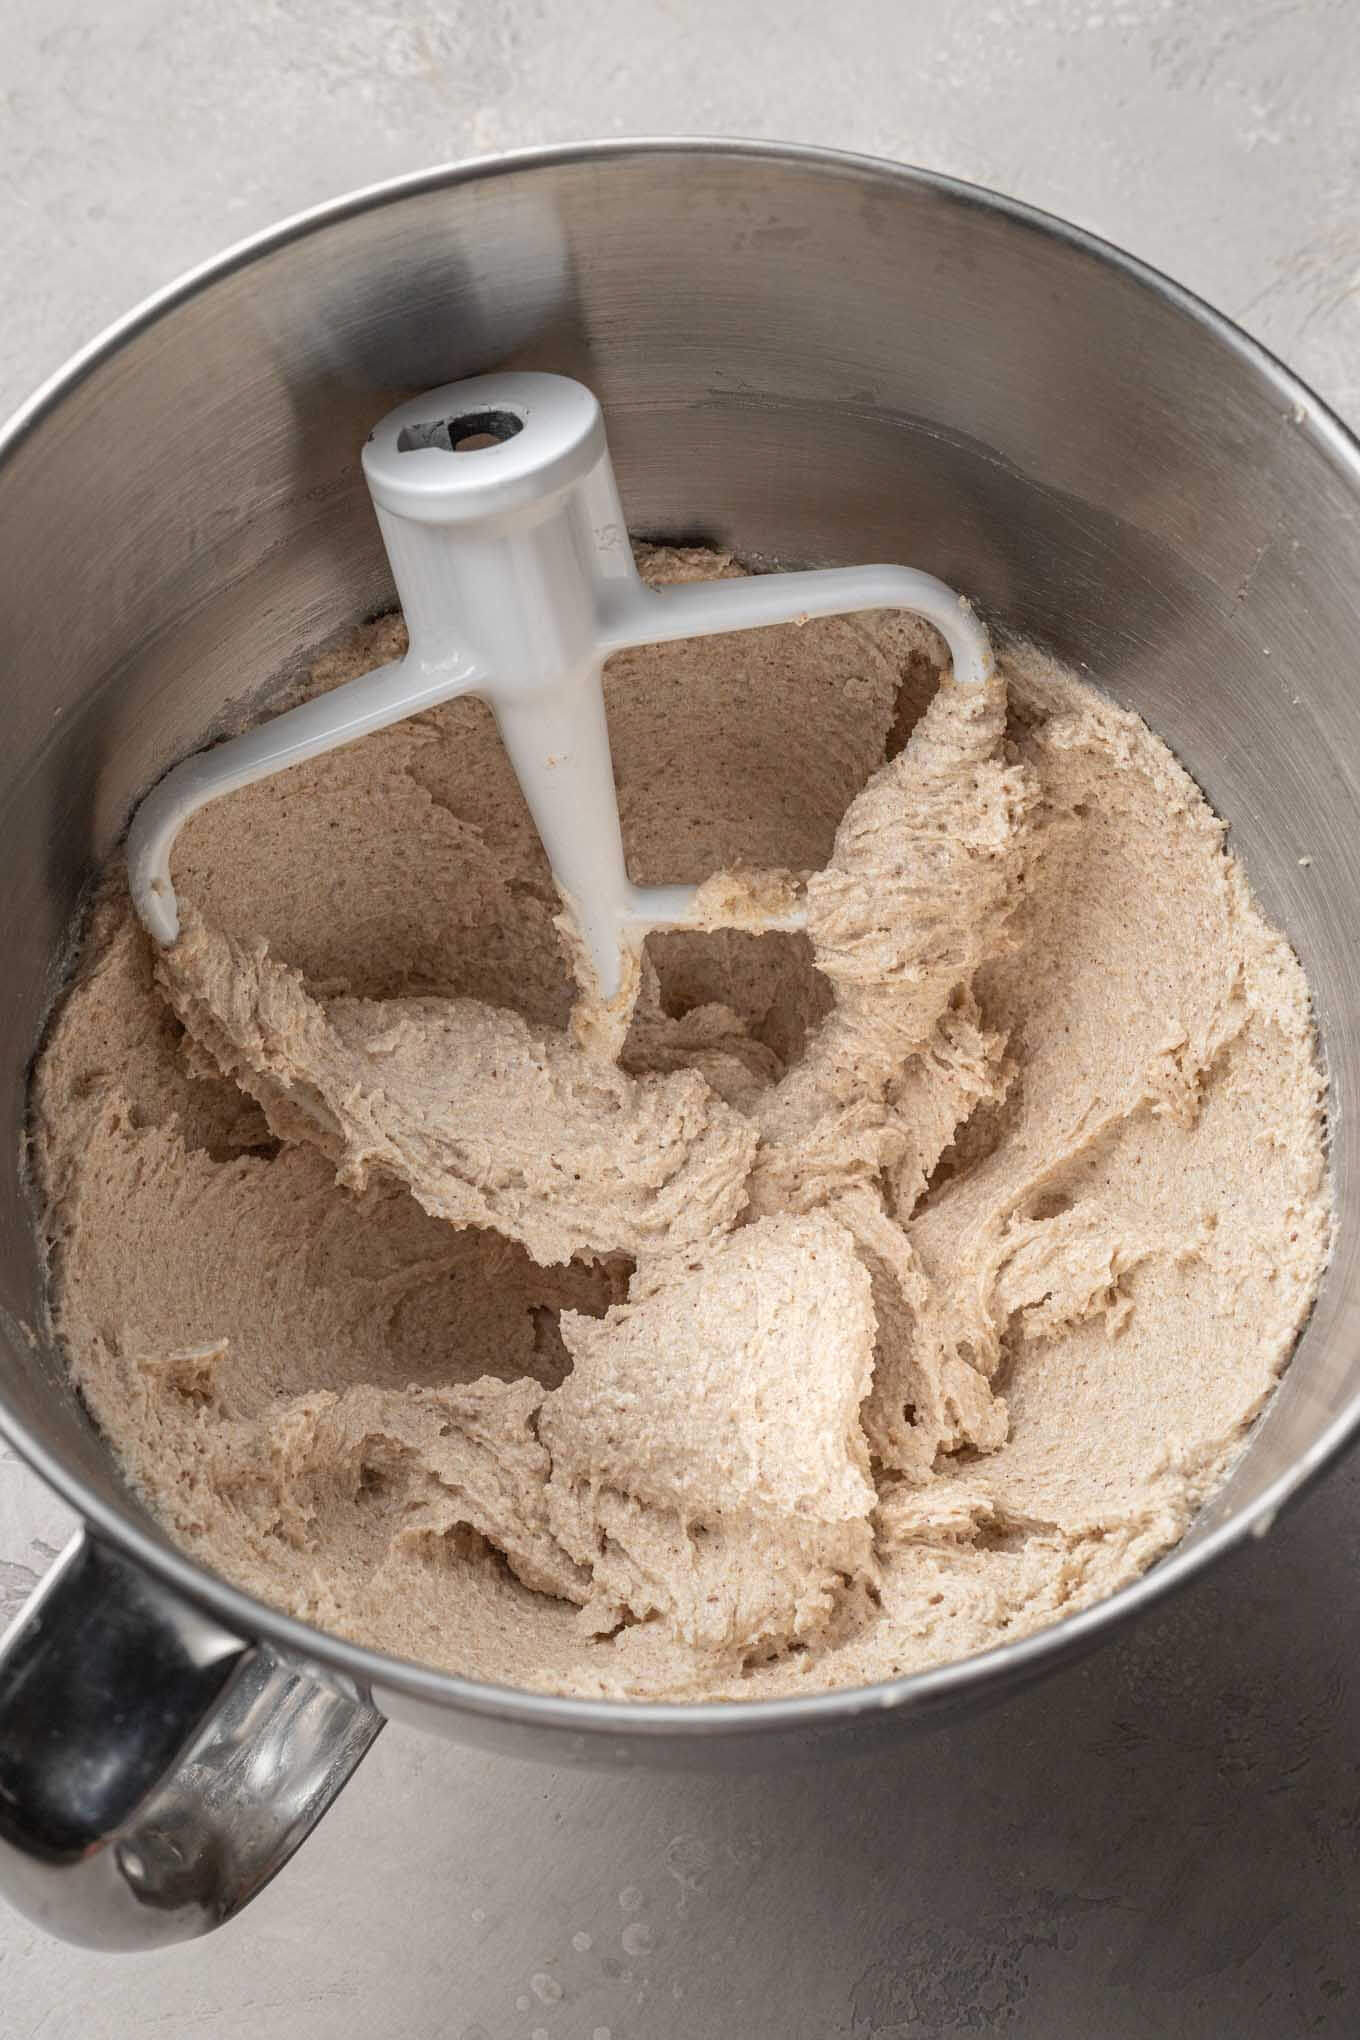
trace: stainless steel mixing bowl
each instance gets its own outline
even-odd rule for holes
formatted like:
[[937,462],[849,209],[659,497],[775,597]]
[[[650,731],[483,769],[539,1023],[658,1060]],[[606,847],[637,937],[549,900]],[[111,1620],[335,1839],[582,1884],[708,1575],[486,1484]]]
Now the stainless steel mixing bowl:
[[5,730],[0,780],[4,1152],[20,1156],[26,1075],[83,886],[151,780],[263,676],[392,597],[356,456],[369,426],[405,394],[501,365],[561,370],[599,392],[632,529],[709,540],[788,561],[910,561],[971,592],[994,623],[1042,641],[1147,716],[1227,816],[1266,910],[1287,929],[1311,976],[1329,1060],[1341,1226],[1335,1260],[1290,1372],[1231,1479],[1175,1553],[1109,1602],[986,1655],[888,1685],[746,1706],[605,1705],[480,1686],[319,1634],[229,1587],[175,1552],[128,1494],[42,1334],[41,1270],[17,1165],[0,1185],[0,1424],[13,1445],[80,1511],[86,1530],[0,1652],[0,1856],[10,1896],[53,1930],[110,1947],[181,1938],[228,1916],[284,1859],[360,1758],[384,1715],[524,1754],[642,1763],[748,1762],[863,1746],[1004,1692],[1090,1645],[1256,1530],[1348,1441],[1360,1417],[1358,910],[1360,906],[1360,449],[1308,391],[1229,323],[1123,254],[1013,203],[918,171],[811,150],[704,142],[647,142],[535,152],[415,176],[327,206],[249,243],[162,294],[76,358],[14,421],[0,447],[0,622]]

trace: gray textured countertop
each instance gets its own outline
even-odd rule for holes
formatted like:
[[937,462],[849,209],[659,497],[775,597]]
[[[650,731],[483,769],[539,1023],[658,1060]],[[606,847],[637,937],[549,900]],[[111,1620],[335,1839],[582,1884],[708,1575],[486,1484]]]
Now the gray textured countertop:
[[[473,1755],[393,1727],[293,1868],[220,1938],[153,1958],[97,1958],[61,1947],[0,1913],[0,2029],[8,2040],[663,2040],[887,2040],[999,2032],[1020,2040],[1210,2040],[1360,2032],[1360,1678],[1360,1469],[1352,1462],[1254,1548],[1087,1664],[967,1726],[914,1742],[886,1761],[732,1781],[561,1773]],[[1352,419],[1360,418],[1360,13],[1349,0],[764,0],[594,0],[589,8],[525,0],[0,0],[0,246],[7,308],[0,324],[0,408],[6,409],[107,320],[185,267],[282,215],[369,180],[458,155],[592,134],[703,131],[799,138],[897,156],[1004,188],[1122,242],[1241,319]],[[19,1603],[66,1534],[67,1515],[13,1459],[0,1457],[0,1616]]]

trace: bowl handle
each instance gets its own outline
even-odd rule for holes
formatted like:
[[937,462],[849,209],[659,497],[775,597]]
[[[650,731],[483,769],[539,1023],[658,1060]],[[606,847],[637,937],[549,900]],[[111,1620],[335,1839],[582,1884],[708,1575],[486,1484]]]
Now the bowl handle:
[[82,1531],[41,1584],[0,1644],[0,1893],[40,1926],[65,1940],[102,1949],[150,1949],[200,1935],[234,1915],[284,1864],[346,1782],[382,1727],[382,1716],[356,1689],[326,1670],[229,1634],[105,1543]]

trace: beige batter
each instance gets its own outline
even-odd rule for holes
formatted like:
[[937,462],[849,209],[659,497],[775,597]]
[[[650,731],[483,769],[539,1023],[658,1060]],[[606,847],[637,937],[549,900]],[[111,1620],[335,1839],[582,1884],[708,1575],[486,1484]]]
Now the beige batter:
[[[1301,967],[1257,910],[1202,796],[1147,728],[1033,651],[1011,652],[988,689],[957,688],[926,625],[889,617],[814,623],[617,655],[606,680],[629,869],[640,883],[699,880],[724,870],[809,872],[809,935],[675,934],[651,939],[638,1009],[618,1063],[580,1046],[568,1025],[573,990],[546,863],[485,709],[457,702],[218,803],[187,829],[175,857],[184,933],[157,962],[112,874],[35,1077],[33,1134],[57,1325],[81,1392],[152,1508],[192,1554],[292,1612],[392,1652],[486,1678],[584,1694],[750,1696],[874,1680],[981,1649],[1105,1595],[1175,1542],[1271,1390],[1310,1304],[1331,1240],[1320,1081]],[[380,621],[314,668],[311,692],[400,654],[401,624]],[[653,552],[643,566],[659,582],[739,570],[714,554]]]

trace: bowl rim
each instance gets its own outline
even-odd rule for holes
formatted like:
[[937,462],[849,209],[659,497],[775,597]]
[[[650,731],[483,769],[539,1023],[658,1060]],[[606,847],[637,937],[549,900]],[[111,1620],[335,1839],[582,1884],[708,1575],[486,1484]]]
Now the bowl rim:
[[[188,1602],[243,1639],[266,1639],[295,1657],[370,1691],[509,1724],[562,1731],[587,1739],[729,1738],[771,1730],[813,1730],[875,1717],[935,1715],[951,1702],[973,1704],[1005,1685],[1025,1684],[1090,1648],[1116,1626],[1192,1580],[1228,1551],[1269,1531],[1282,1507],[1309,1487],[1360,1433],[1360,1394],[1255,1500],[1189,1546],[1180,1543],[1148,1571],[1091,1607],[981,1653],[875,1684],[760,1700],[662,1701],[586,1699],[479,1681],[384,1653],[321,1630],[228,1583],[164,1540],[155,1526],[88,1489],[79,1474],[31,1434],[0,1376],[0,1436],[82,1519],[82,1531],[120,1550]],[[1360,497],[1360,443],[1329,406],[1264,346],[1201,298],[1110,241],[1011,196],[922,167],[819,145],[701,135],[655,135],[534,146],[452,161],[363,186],[291,215],[188,270],[110,324],[40,385],[0,429],[0,470],[89,375],[170,312],[242,268],[336,223],[429,193],[525,172],[671,155],[774,162],[902,192],[926,190],[995,216],[1112,268],[1202,328],[1273,388],[1299,428]]]

